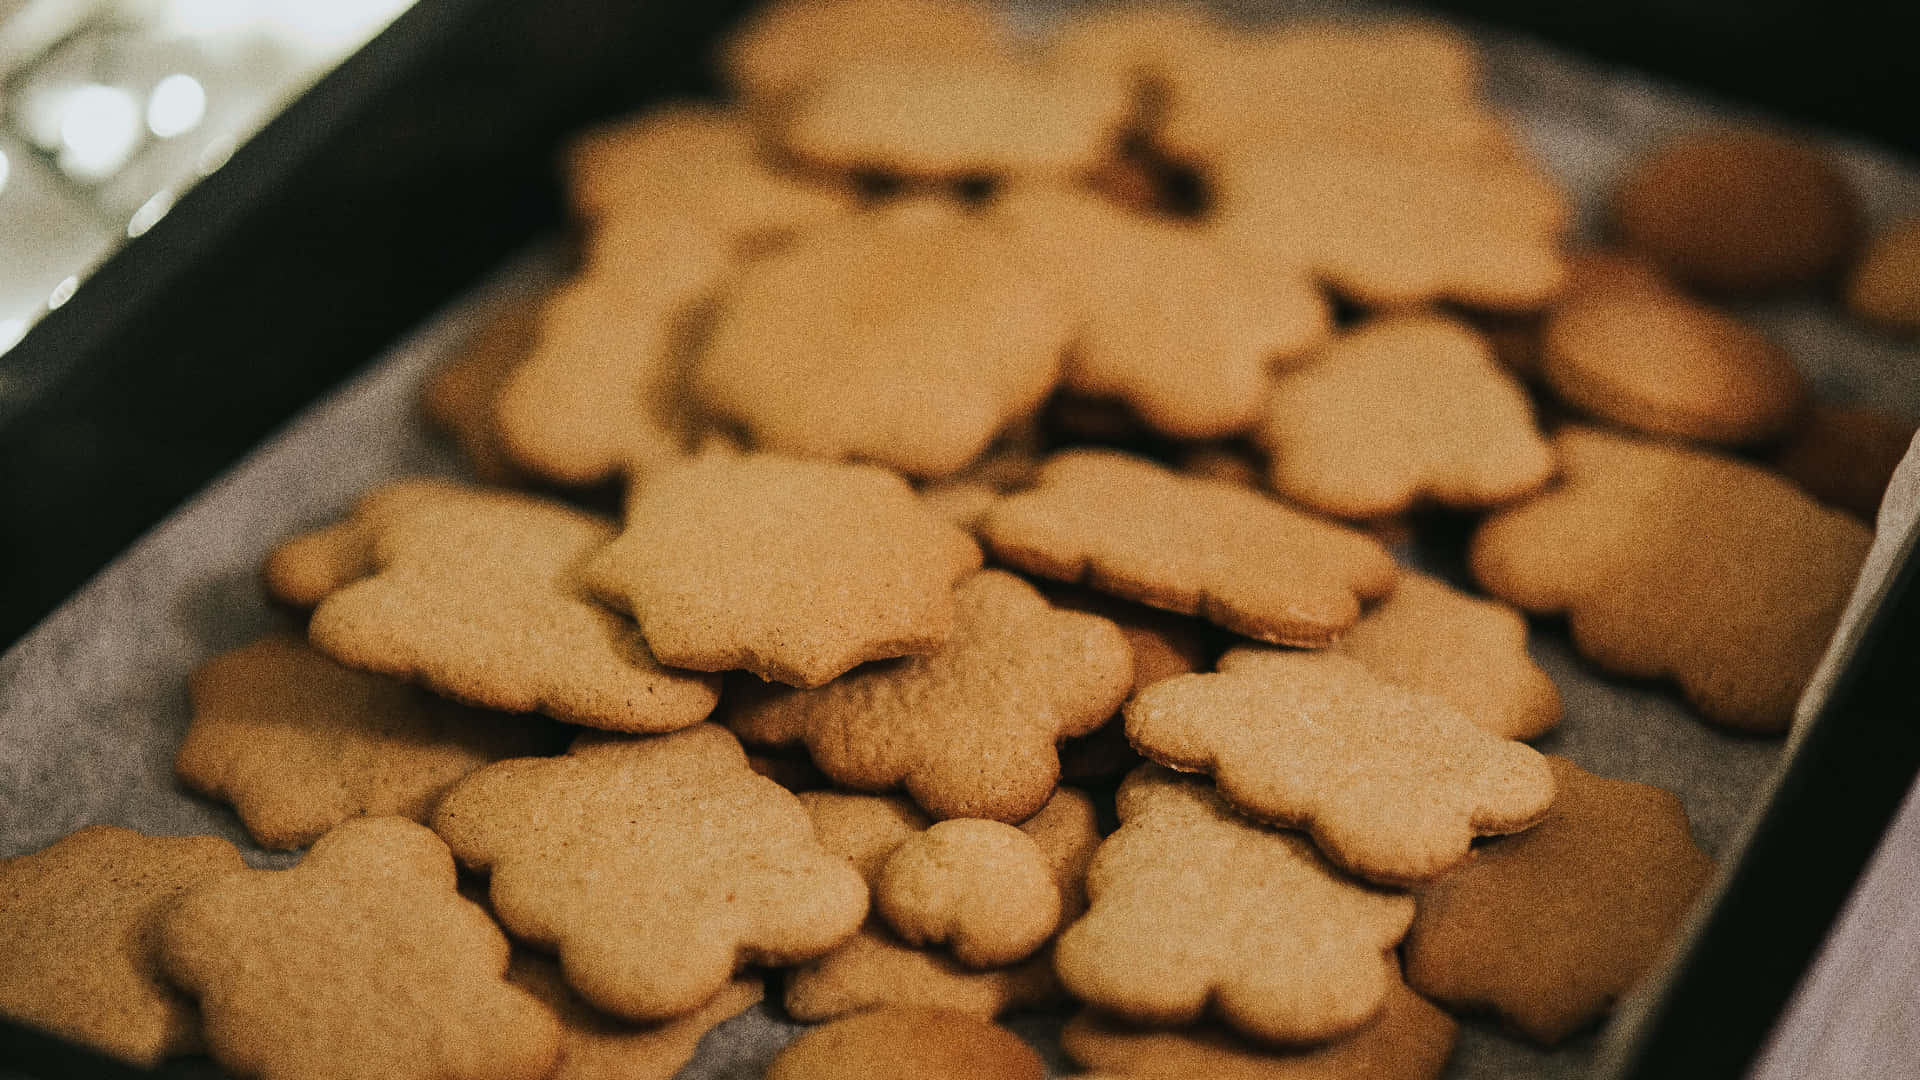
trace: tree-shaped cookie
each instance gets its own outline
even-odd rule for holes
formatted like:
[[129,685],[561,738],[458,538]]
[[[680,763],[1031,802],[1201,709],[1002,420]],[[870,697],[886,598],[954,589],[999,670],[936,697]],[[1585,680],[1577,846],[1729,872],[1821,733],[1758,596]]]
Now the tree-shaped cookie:
[[632,1020],[657,1020],[689,1012],[713,995],[746,963],[794,964],[825,953],[854,932],[867,911],[866,885],[846,862],[821,849],[807,814],[793,795],[750,770],[738,742],[721,727],[701,725],[670,735],[641,739],[585,735],[565,757],[501,762],[469,776],[443,799],[432,822],[464,865],[491,872],[490,896],[497,916],[518,938],[558,951],[568,982],[595,1006]]
[[1420,991],[1454,1008],[1491,1009],[1510,1025],[1540,1043],[1555,1043],[1604,1015],[1658,961],[1713,871],[1713,862],[1694,844],[1680,800],[1662,788],[1595,777],[1564,759],[1550,757],[1559,793],[1548,817],[1527,832],[1486,844],[1471,861],[1420,888],[1417,915],[1406,946],[1409,981]]
[[1537,498],[1494,514],[1475,534],[1470,552],[1474,576],[1495,595],[1535,613],[1567,613],[1576,647],[1606,670],[1639,678],[1672,677],[1693,705],[1712,722],[1747,731],[1778,732],[1787,728],[1797,698],[1820,659],[1854,585],[1873,534],[1845,512],[1826,509],[1776,474],[1718,455],[1591,429],[1567,428],[1555,437],[1563,480]]
[[1398,574],[1392,559],[1376,541],[1233,484],[1185,476],[1141,459],[1110,451],[1080,450],[1058,454],[1045,463],[1035,487],[1007,498],[986,517],[982,537],[997,557],[1024,570],[1168,610],[1200,616],[1236,632],[1269,642],[1312,647],[1327,645],[1359,619],[1362,602],[1390,594]]
[[420,824],[390,817],[352,819],[321,838],[298,866],[288,871],[240,871],[214,877],[185,895],[163,924],[162,957],[167,975],[200,1000],[209,1051],[217,1062],[236,1074],[274,1080],[430,1080],[453,1075],[494,1080],[540,1080],[553,1070],[559,1047],[558,1025],[547,1009],[505,979],[509,942],[482,909],[457,893],[455,867],[445,845]]
[[1542,818],[1554,796],[1551,773],[1543,757],[1527,746],[1484,731],[1444,702],[1384,682],[1355,660],[1340,655],[1244,647],[1225,654],[1215,674],[1179,676],[1148,689],[1127,705],[1127,734],[1143,755],[1166,766],[1212,774],[1227,802],[1259,820],[1307,831],[1333,862],[1370,880],[1400,885],[1429,879],[1468,856],[1474,836],[1521,831]]
[[1266,273],[1260,265],[1242,261],[1193,226],[1131,214],[1090,194],[1033,186],[1014,189],[994,207],[1027,257],[1064,290],[1080,316],[1081,328],[1063,374],[1063,386],[1079,395],[1123,401],[1154,430],[1182,438],[1217,438],[1249,430],[1260,417],[1272,368],[1305,352],[1329,332],[1327,305],[1309,279],[1296,273]]
[[1206,781],[1146,765],[1125,780],[1117,797],[1121,828],[1102,844],[1089,870],[1089,912],[1062,935],[1055,952],[1057,970],[1069,990],[1094,1007],[1140,1022],[1189,1023],[1211,1010],[1235,1029],[1261,1039],[1285,1042],[1319,1041],[1354,1032],[1378,1013],[1398,978],[1393,951],[1413,917],[1413,900],[1352,881],[1326,862],[1303,836],[1258,825],[1234,814]]
[[1561,698],[1551,678],[1532,661],[1527,650],[1528,630],[1524,617],[1505,604],[1461,593],[1435,578],[1411,571],[1404,573],[1394,594],[1371,611],[1333,648],[1357,660],[1379,679],[1447,702],[1481,728],[1510,739],[1533,739],[1556,727],[1561,713]]
[[1251,1042],[1216,1024],[1203,1024],[1180,1030],[1139,1028],[1087,1009],[1070,1020],[1060,1034],[1062,1047],[1069,1057],[1085,1068],[1126,1077],[1202,1078],[1225,1080],[1437,1080],[1451,1055],[1458,1028],[1452,1018],[1401,983],[1391,990],[1379,1014],[1354,1033],[1322,1045],[1307,1047],[1274,1047]]
[[1551,448],[1535,427],[1531,404],[1519,383],[1498,365],[1488,344],[1464,324],[1438,315],[1384,316],[1334,340],[1299,367],[1275,378],[1258,439],[1270,455],[1269,478],[1276,492],[1305,506],[1345,518],[1374,519],[1400,513],[1426,499],[1450,507],[1479,508],[1513,501],[1544,485],[1554,470]]
[[148,1065],[201,1048],[200,1023],[191,1003],[161,979],[158,952],[160,923],[169,904],[211,875],[245,869],[238,851],[227,841],[211,837],[151,837],[114,826],[93,826],[81,830],[36,853],[0,860],[0,1015],[93,1047],[130,1063]]
[[862,662],[931,651],[946,642],[953,620],[952,584],[981,565],[978,547],[963,532],[932,514],[900,476],[871,466],[805,461],[772,455],[715,453],[666,469],[641,483],[629,498],[625,532],[587,565],[587,584],[605,601],[633,614],[655,656],[668,665],[707,671],[745,668],[764,679],[813,688]]
[[592,601],[579,578],[585,561],[614,538],[612,526],[596,517],[534,497],[474,490],[454,497],[436,497],[400,508],[377,529],[372,548],[375,573],[329,595],[314,613],[308,632],[315,646],[352,667],[415,680],[458,700],[512,712],[539,711],[570,722],[617,730],[664,732],[697,723],[711,711],[718,694],[713,676],[664,669],[651,654],[633,623]]
[[541,718],[505,715],[464,707],[389,678],[342,667],[294,636],[272,635],[212,659],[195,670],[189,684],[194,716],[174,761],[176,773],[190,788],[232,803],[250,833],[263,847],[283,849],[308,845],[339,822],[357,815],[396,815],[422,821],[446,788],[478,767],[499,759],[537,754],[555,741],[553,727]]
[[1071,311],[1050,285],[1027,269],[998,231],[938,202],[920,201],[817,229],[744,271],[714,312],[713,328],[694,369],[693,388],[700,402],[722,419],[739,424],[757,447],[811,457],[870,460],[919,478],[951,474],[979,455],[1002,428],[1035,410],[1055,382],[1074,328]]
[[1054,609],[1030,586],[1011,574],[988,570],[972,576],[959,587],[954,633],[945,647],[931,654],[873,664],[815,690],[730,686],[727,723],[749,742],[770,745],[803,742],[822,771],[841,784],[867,791],[905,790],[935,818],[975,817],[1018,823],[1038,811],[1053,792],[1059,773],[1056,745],[1065,738],[1088,733],[1105,720],[1131,688],[1132,661],[1127,641],[1113,624],[1096,616]]
[[694,1056],[702,1038],[715,1027],[750,1008],[762,999],[763,987],[759,976],[746,975],[736,978],[692,1012],[654,1024],[628,1022],[595,1010],[566,985],[558,965],[551,960],[516,948],[508,970],[508,979],[536,997],[553,1012],[560,1025],[560,1063],[548,1080],[672,1080]]

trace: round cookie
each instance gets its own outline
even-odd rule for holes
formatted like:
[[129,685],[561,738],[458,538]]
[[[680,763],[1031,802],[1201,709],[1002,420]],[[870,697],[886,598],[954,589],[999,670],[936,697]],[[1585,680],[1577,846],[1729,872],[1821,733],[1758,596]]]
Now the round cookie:
[[1892,227],[1876,235],[1859,263],[1853,268],[1846,287],[1846,306],[1856,315],[1889,331],[1912,334],[1920,331],[1920,217]]
[[1649,257],[1680,282],[1715,293],[1750,295],[1814,283],[1838,268],[1854,248],[1859,230],[1859,211],[1849,183],[1825,153],[1806,142],[1762,130],[1727,128],[1674,139],[1637,163],[1620,182],[1611,206],[1620,237],[1628,247]]

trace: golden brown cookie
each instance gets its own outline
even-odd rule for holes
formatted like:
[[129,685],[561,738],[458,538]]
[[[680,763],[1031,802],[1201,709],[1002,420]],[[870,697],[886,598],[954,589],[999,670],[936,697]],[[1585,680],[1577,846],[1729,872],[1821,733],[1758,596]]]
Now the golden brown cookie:
[[1179,438],[1218,438],[1250,429],[1259,418],[1273,368],[1297,358],[1331,331],[1327,304],[1307,277],[1245,262],[1191,225],[1134,215],[1087,193],[1029,185],[1012,190],[993,208],[1028,260],[1049,280],[1060,284],[1077,312],[1080,328],[1061,379],[1068,392],[1123,402],[1152,429]]
[[808,457],[869,460],[924,479],[952,474],[977,457],[1006,425],[1033,413],[1055,381],[1073,329],[1070,311],[1049,285],[1028,273],[999,232],[946,206],[924,200],[820,229],[747,269],[721,304],[694,373],[694,391],[717,416],[742,426],[756,447]]
[[766,680],[816,688],[863,662],[932,651],[946,643],[953,623],[952,585],[981,566],[980,550],[962,531],[932,514],[900,476],[871,466],[808,461],[772,455],[712,453],[660,471],[630,490],[624,533],[589,561],[584,580],[601,600],[634,616],[650,649],[663,664],[702,671],[745,669]]
[[1920,219],[1912,219],[1878,233],[1850,274],[1846,288],[1846,304],[1852,313],[1890,331],[1906,333],[1920,332]]
[[1638,678],[1674,677],[1689,701],[1714,723],[1756,733],[1785,731],[1800,693],[1825,650],[1871,542],[1871,532],[1848,514],[1824,508],[1773,473],[1714,454],[1572,426],[1555,436],[1563,480],[1538,498],[1496,513],[1476,533],[1469,553],[1475,578],[1493,594],[1535,614],[1567,613],[1576,647],[1605,670]]
[[1390,991],[1380,1012],[1356,1032],[1321,1046],[1278,1048],[1251,1042],[1216,1024],[1201,1024],[1182,1030],[1142,1029],[1086,1009],[1069,1021],[1061,1033],[1061,1045],[1069,1057],[1084,1067],[1124,1077],[1206,1078],[1210,1080],[1437,1080],[1450,1057],[1458,1027],[1449,1016],[1400,983]]
[[1437,579],[1412,571],[1404,572],[1395,593],[1367,615],[1333,648],[1361,662],[1373,675],[1389,683],[1444,701],[1483,729],[1508,739],[1534,739],[1555,728],[1561,716],[1561,699],[1553,680],[1530,659],[1527,648],[1528,628],[1524,617],[1507,605],[1461,593]]
[[1057,454],[1046,463],[1034,488],[1007,498],[984,521],[983,539],[996,557],[1023,570],[1175,612],[1198,615],[1235,632],[1266,641],[1311,647],[1326,646],[1359,618],[1362,603],[1391,593],[1398,572],[1385,550],[1369,538],[1232,484],[1183,476],[1146,461],[1116,452],[1081,450]]
[[987,1019],[1011,1012],[1052,1006],[1064,999],[1048,949],[1021,964],[985,970],[970,969],[960,964],[949,951],[918,948],[906,944],[873,917],[855,935],[822,958],[796,968],[788,974],[783,1004],[788,1014],[798,1021],[817,1022],[882,1006],[909,1006],[952,1010]]
[[432,478],[409,478],[389,482],[361,497],[343,520],[296,536],[279,544],[270,554],[264,566],[265,585],[274,599],[297,608],[312,609],[333,592],[375,572],[374,538],[395,519],[416,504],[450,495],[458,497],[468,489],[456,483]]
[[1241,647],[1222,656],[1216,674],[1177,676],[1141,693],[1126,708],[1128,737],[1143,755],[1166,766],[1213,775],[1224,798],[1240,811],[1265,822],[1305,830],[1334,863],[1369,880],[1398,885],[1426,880],[1468,857],[1473,837],[1521,831],[1541,819],[1554,797],[1550,771],[1542,756],[1523,744],[1486,732],[1441,700],[1407,691],[1374,676],[1359,662],[1338,654]]
[[797,797],[750,770],[737,740],[716,725],[702,725],[656,738],[583,735],[566,757],[502,762],[475,773],[453,789],[434,813],[433,824],[464,865],[491,873],[490,897],[497,916],[519,938],[559,953],[568,983],[596,1007],[632,1020],[660,1020],[690,1012],[717,992],[746,964],[792,965],[826,953],[854,932],[867,911],[866,885],[845,861],[823,850]]
[[769,102],[809,88],[822,75],[863,61],[879,59],[906,64],[941,64],[1002,59],[1016,47],[1010,29],[990,5],[972,0],[779,0],[752,13],[723,47],[719,64],[730,86],[752,102]]
[[921,183],[982,178],[1065,181],[1087,172],[1115,154],[1133,105],[1125,87],[1081,71],[1026,63],[1012,57],[992,62],[975,57],[941,63],[896,57],[875,57],[827,70],[780,115],[777,138],[794,159],[832,174],[877,174]]
[[232,844],[214,837],[150,837],[115,826],[89,826],[40,851],[0,861],[0,1016],[73,1040],[130,1063],[148,1066],[201,1048],[200,1022],[191,1002],[162,980],[158,962],[159,924],[171,903],[208,876],[245,868]]
[[672,1080],[693,1057],[702,1038],[715,1027],[749,1009],[763,998],[762,980],[756,976],[737,977],[693,1011],[653,1025],[620,1020],[595,1010],[566,985],[558,965],[550,959],[515,949],[507,974],[509,981],[531,993],[551,1010],[560,1024],[560,1064],[547,1080]]
[[1808,390],[1790,355],[1763,335],[1730,316],[1670,290],[1616,287],[1587,289],[1557,306],[1542,326],[1540,377],[1559,397],[1582,412],[1637,430],[1715,444],[1740,445],[1766,441],[1786,431],[1803,408]]
[[1417,914],[1405,947],[1408,979],[1417,990],[1455,1009],[1489,1009],[1532,1040],[1551,1045],[1594,1022],[1648,973],[1667,949],[1715,866],[1693,841],[1680,800],[1662,788],[1595,777],[1562,758],[1550,758],[1558,791],[1554,807],[1541,823],[1523,834],[1490,842],[1472,860],[1419,889]]
[[805,1032],[782,1051],[767,1071],[767,1080],[1043,1080],[1046,1072],[1040,1056],[1016,1035],[981,1018],[949,1010],[887,1006],[843,1018]]
[[1462,323],[1439,315],[1408,314],[1379,317],[1327,344],[1298,368],[1276,377],[1257,439],[1269,455],[1269,479],[1276,492],[1307,507],[1344,518],[1371,519],[1402,513],[1423,500],[1457,508],[1483,508],[1513,501],[1544,485],[1554,471],[1551,450],[1535,426],[1532,407],[1522,386],[1497,363],[1487,342]]
[[977,969],[1001,967],[1027,959],[1052,937],[1061,919],[1061,898],[1051,863],[1033,839],[1018,828],[998,822],[975,819],[945,820],[903,841],[889,856],[874,883],[874,904],[891,929],[907,943],[920,946],[947,945],[964,966]]
[[1150,116],[1158,114],[1177,81],[1208,68],[1233,39],[1233,32],[1214,11],[1195,3],[1134,0],[1123,3],[1091,5],[1071,9],[1042,44],[1049,64],[1103,78],[1132,92]]
[[1860,227],[1858,204],[1847,180],[1824,152],[1804,141],[1760,130],[1728,127],[1673,139],[1637,162],[1620,181],[1611,206],[1621,240],[1685,284],[1717,293],[1754,294],[1813,283],[1834,272],[1855,248]]
[[542,297],[516,299],[504,312],[481,328],[456,357],[430,375],[422,387],[421,406],[430,424],[452,439],[475,478],[491,485],[512,485],[523,479],[501,445],[493,410],[500,391],[510,376],[534,349]]
[[1853,513],[1870,524],[1874,522],[1888,484],[1915,439],[1915,423],[1871,406],[1815,404],[1807,409],[1799,426],[1767,456],[1770,464],[1821,502]]
[[503,1080],[540,1080],[552,1072],[559,1050],[559,1024],[531,995],[507,982],[508,942],[482,909],[457,893],[454,861],[432,831],[402,818],[353,818],[321,838],[296,868],[284,871],[237,870],[205,880],[169,911],[162,928],[162,960],[167,976],[200,1000],[209,1052],[226,1070],[267,1080],[431,1080],[454,1075]]
[[294,636],[275,634],[211,659],[193,671],[189,684],[194,716],[175,758],[175,772],[190,788],[233,805],[255,841],[270,849],[302,848],[350,816],[396,815],[422,821],[446,789],[473,770],[502,758],[535,755],[555,743],[555,730],[541,718],[506,715],[463,707],[389,678],[342,667]]
[[1345,877],[1322,859],[1304,837],[1251,823],[1232,812],[1203,778],[1190,778],[1146,765],[1123,782],[1117,804],[1122,827],[1101,845],[1088,875],[1090,910],[1063,934],[1055,949],[1056,968],[1070,992],[1097,1008],[1144,1023],[1187,1023],[1211,1010],[1237,1030],[1262,1039],[1284,1042],[1318,1041],[1354,1032],[1378,1013],[1398,976],[1392,952],[1413,917],[1412,898],[1376,890]]
[[881,791],[903,788],[935,818],[976,817],[1015,823],[1035,814],[1052,794],[1058,777],[1057,743],[1090,732],[1110,715],[1130,690],[1132,666],[1127,640],[1113,624],[1094,616],[1052,608],[1034,588],[1010,574],[988,569],[959,586],[954,636],[935,653],[868,666],[813,691],[730,683],[725,721],[748,742],[767,746],[804,742],[819,767],[839,783],[862,790]]
[[330,594],[315,611],[308,632],[316,647],[350,666],[419,682],[451,698],[509,712],[542,712],[562,720],[619,731],[666,731],[704,720],[717,699],[716,679],[708,675],[668,670],[655,661],[633,623],[591,601],[578,577],[585,561],[614,538],[613,527],[599,518],[535,497],[472,490],[405,505],[380,524],[373,539],[374,574]]

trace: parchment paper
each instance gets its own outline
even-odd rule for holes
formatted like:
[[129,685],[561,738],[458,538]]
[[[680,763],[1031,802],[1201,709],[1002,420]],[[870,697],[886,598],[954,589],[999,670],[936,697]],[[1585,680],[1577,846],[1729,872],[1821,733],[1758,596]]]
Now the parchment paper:
[[[253,849],[231,811],[178,789],[170,762],[187,723],[186,674],[195,664],[287,621],[265,603],[257,578],[264,555],[280,539],[338,516],[360,492],[404,473],[458,474],[453,453],[424,430],[415,412],[418,383],[482,324],[493,306],[536,287],[548,273],[545,260],[532,255],[370,366],[345,388],[321,401],[126,552],[0,661],[0,857],[33,851],[86,824],[113,823],[153,833],[220,835],[239,843],[255,866],[284,866],[294,859]],[[1779,759],[1783,742],[1720,734],[1690,714],[1666,686],[1604,681],[1573,654],[1560,624],[1536,623],[1532,649],[1566,699],[1563,726],[1537,744],[1599,774],[1660,785],[1682,796],[1698,841],[1718,857],[1735,837]],[[1653,141],[1729,114],[1650,80],[1596,69],[1527,41],[1482,32],[1491,96],[1516,122],[1524,138],[1580,200],[1585,230],[1592,230],[1603,193],[1624,165]],[[1826,304],[1800,298],[1743,312],[1790,349],[1825,398],[1872,402],[1920,418],[1920,351],[1866,331]],[[1546,1054],[1508,1038],[1482,1022],[1467,1022],[1447,1077],[1522,1079],[1580,1076],[1593,1054],[1591,1033]],[[796,1028],[765,1003],[710,1035],[686,1078],[756,1077]],[[1878,224],[1920,210],[1920,169],[1853,143],[1829,139]],[[1401,555],[1464,584],[1457,535]],[[1062,1071],[1055,1035],[1063,1016],[1034,1015],[1009,1021]],[[1041,25],[1065,4],[1025,4],[1021,20]],[[1911,522],[1916,492],[1903,486],[1901,518]],[[1230,9],[1274,11],[1274,5],[1230,4]]]

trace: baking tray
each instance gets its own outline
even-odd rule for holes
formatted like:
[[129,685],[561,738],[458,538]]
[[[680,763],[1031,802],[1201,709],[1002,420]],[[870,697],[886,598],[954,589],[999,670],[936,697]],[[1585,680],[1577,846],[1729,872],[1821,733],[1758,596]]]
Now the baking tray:
[[[251,848],[228,811],[175,790],[170,758],[185,723],[184,673],[207,655],[248,641],[283,620],[260,597],[256,569],[271,543],[340,512],[358,493],[395,474],[456,471],[450,452],[418,427],[414,390],[488,315],[552,274],[554,243],[525,248],[563,226],[551,163],[560,139],[586,122],[670,94],[702,90],[711,41],[745,4],[424,0],[244,147],[0,361],[0,565],[35,569],[2,591],[0,641],[57,609],[0,661],[0,856],[36,848],[88,822],[117,822],[156,832],[209,832],[239,840],[255,866],[289,861]],[[1756,1052],[1920,765],[1920,715],[1910,663],[1920,639],[1913,563],[1904,550],[1824,702],[1791,747],[1708,730],[1663,689],[1596,680],[1552,623],[1536,626],[1537,654],[1568,698],[1569,724],[1543,745],[1610,773],[1683,791],[1697,835],[1725,863],[1717,902],[1704,910],[1672,967],[1606,1031],[1551,1054],[1520,1052],[1482,1023],[1467,1025],[1452,1076],[1738,1076]],[[1671,88],[1591,67],[1482,28],[1494,101],[1517,109],[1522,133],[1572,187],[1590,193],[1646,139],[1703,123],[1706,107]],[[1790,304],[1751,313],[1807,362],[1821,392],[1846,400],[1874,396],[1912,357],[1849,332],[1822,308]],[[790,1026],[765,1006],[712,1037],[689,1076],[753,1076]],[[0,1026],[0,1065],[38,1076],[136,1076],[138,1072],[11,1024]],[[1879,217],[1898,202],[1920,206],[1920,171],[1857,146],[1836,145]],[[130,549],[137,534],[224,468],[226,474]],[[275,434],[278,425],[357,367],[365,370]],[[1043,1043],[1050,1021],[1028,1016],[1012,1026]],[[162,1075],[217,1076],[206,1062],[182,1062]],[[1037,23],[1066,5],[1027,3],[1021,13]],[[123,554],[63,605],[61,598],[123,548]],[[490,270],[497,280],[449,311]],[[1233,4],[1240,12],[1297,6]]]

